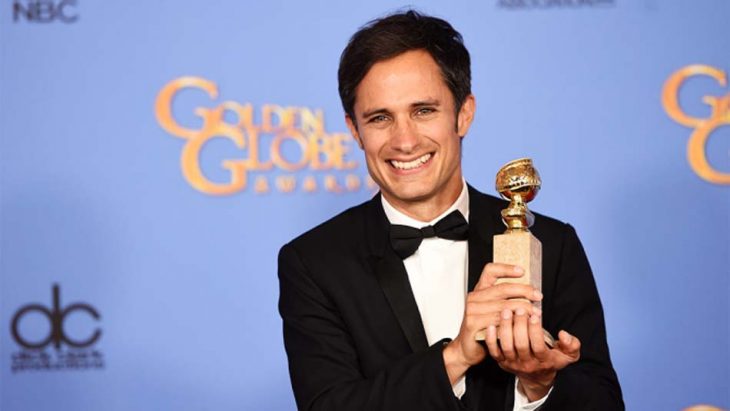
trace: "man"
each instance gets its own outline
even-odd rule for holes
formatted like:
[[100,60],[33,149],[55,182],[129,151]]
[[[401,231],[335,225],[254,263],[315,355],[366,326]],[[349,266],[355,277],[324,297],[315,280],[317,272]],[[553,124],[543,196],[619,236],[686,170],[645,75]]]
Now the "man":
[[[492,236],[504,231],[499,215],[506,203],[467,187],[461,172],[461,146],[475,113],[475,100],[470,91],[470,59],[459,34],[447,22],[410,11],[371,22],[354,35],[342,55],[339,71],[339,88],[348,126],[365,154],[369,172],[380,188],[380,195],[331,219],[283,247],[279,255],[280,308],[294,394],[300,410],[530,410],[535,408],[555,410],[623,409],[620,387],[608,355],[602,310],[588,262],[571,226],[538,214],[532,232],[543,242],[543,294],[524,284],[495,284],[496,279],[521,276],[521,268],[491,262]],[[554,349],[544,345],[542,327],[559,337]],[[487,343],[476,342],[475,333],[487,329]],[[414,245],[408,227],[418,228]],[[543,310],[535,309],[529,301],[541,301]]]

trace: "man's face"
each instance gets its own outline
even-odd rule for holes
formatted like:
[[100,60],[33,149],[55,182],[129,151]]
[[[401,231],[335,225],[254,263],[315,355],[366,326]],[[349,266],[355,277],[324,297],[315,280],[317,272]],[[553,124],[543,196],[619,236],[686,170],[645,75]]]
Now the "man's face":
[[470,94],[456,115],[453,97],[441,74],[439,67],[427,52],[416,49],[373,65],[356,89],[356,99],[354,109],[355,119],[347,118],[348,126],[365,154],[369,172],[380,188],[384,197],[395,207],[413,217],[425,220],[435,218],[455,201],[462,189],[461,157],[461,139],[467,132],[473,117],[475,106],[474,98]]

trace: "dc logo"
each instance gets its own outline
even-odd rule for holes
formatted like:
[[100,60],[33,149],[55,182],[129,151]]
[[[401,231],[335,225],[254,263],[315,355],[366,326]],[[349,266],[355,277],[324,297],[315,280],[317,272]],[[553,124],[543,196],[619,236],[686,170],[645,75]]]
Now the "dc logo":
[[[52,343],[56,349],[60,349],[61,345],[64,344],[74,348],[85,348],[95,343],[101,337],[101,330],[98,328],[93,331],[88,338],[79,341],[71,338],[64,332],[64,319],[71,313],[77,311],[85,313],[94,319],[99,320],[100,316],[97,310],[89,304],[81,303],[75,303],[61,309],[60,292],[60,287],[54,283],[52,291],[52,306],[50,309],[40,304],[29,304],[22,307],[16,312],[12,319],[11,330],[14,340],[21,346],[27,349],[42,349]],[[24,317],[32,313],[36,313],[46,317],[50,325],[50,330],[48,335],[40,341],[29,341],[19,332],[19,324]]]

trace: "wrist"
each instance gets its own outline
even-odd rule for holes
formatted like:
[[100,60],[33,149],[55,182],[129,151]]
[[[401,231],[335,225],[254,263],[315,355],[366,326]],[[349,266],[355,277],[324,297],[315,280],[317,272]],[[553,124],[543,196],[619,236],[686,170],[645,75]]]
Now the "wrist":
[[556,373],[554,372],[541,378],[537,379],[522,377],[521,375],[518,379],[518,389],[527,397],[530,402],[536,401],[546,396],[554,384]]
[[452,341],[445,344],[442,352],[444,363],[450,382],[452,385],[465,375],[470,366],[458,345],[457,341]]

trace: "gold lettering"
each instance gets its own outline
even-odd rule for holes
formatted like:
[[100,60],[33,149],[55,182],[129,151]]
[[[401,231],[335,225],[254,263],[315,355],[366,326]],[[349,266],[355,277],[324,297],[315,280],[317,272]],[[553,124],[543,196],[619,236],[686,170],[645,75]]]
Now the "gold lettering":
[[[218,98],[219,92],[216,83],[201,77],[185,76],[173,80],[162,87],[155,100],[155,113],[157,121],[164,130],[172,135],[186,140],[181,152],[180,165],[184,177],[193,188],[209,195],[228,195],[244,190],[248,183],[248,173],[254,171],[268,171],[275,167],[286,172],[295,172],[307,167],[315,171],[336,170],[351,170],[358,166],[358,162],[347,158],[354,140],[348,133],[327,133],[325,129],[324,112],[320,109],[293,106],[285,107],[274,104],[266,104],[261,107],[261,124],[254,124],[254,107],[249,103],[244,104],[234,101],[225,101],[216,105],[196,107],[192,112],[203,121],[199,128],[183,126],[174,116],[173,105],[178,93],[186,89],[202,90],[211,102]],[[228,139],[241,151],[241,158],[221,160],[221,166],[228,171],[230,177],[228,182],[211,181],[201,168],[201,153],[207,143],[214,139]],[[323,177],[322,186],[328,192],[356,191],[373,182],[353,174],[344,175],[344,187],[337,181],[337,176],[330,174]],[[275,187],[282,192],[293,192],[298,184],[295,174],[275,178]],[[256,194],[270,192],[269,181],[265,175],[257,175],[253,183]],[[315,192],[320,188],[316,175],[310,175],[303,178],[302,187],[303,192]]]
[[343,188],[341,187],[337,181],[335,176],[333,175],[326,175],[324,179],[324,182],[325,190],[329,192],[339,193],[343,192]]
[[[290,129],[291,130],[279,132],[272,141],[271,150],[271,158],[273,163],[282,170],[291,171],[299,170],[306,166],[309,161],[310,155],[310,146],[308,142],[298,130]],[[301,151],[299,162],[291,163],[286,160],[282,154],[281,144],[286,140],[292,140],[298,144]]]
[[310,168],[314,170],[326,170],[332,168],[332,156],[330,148],[331,138],[330,136],[313,133],[308,135],[309,146],[309,150],[311,154],[310,164]]
[[306,177],[305,178],[302,185],[304,191],[309,193],[314,192],[317,190],[317,186],[316,179],[312,176],[310,175]]
[[259,133],[257,127],[249,126],[245,128],[249,137],[249,145],[248,149],[249,155],[248,164],[250,169],[258,171],[270,170],[273,165],[272,161],[260,162],[259,145]]
[[296,184],[296,180],[294,176],[288,175],[283,175],[276,178],[276,183],[277,187],[281,192],[288,193],[292,192],[295,188]]
[[280,130],[285,130],[293,127],[294,121],[294,110],[290,108],[286,108],[272,104],[267,104],[262,107],[262,119],[261,130],[266,133],[273,133]]
[[199,164],[200,152],[206,142],[214,138],[227,138],[233,141],[237,147],[243,148],[244,144],[244,139],[240,130],[220,124],[216,127],[208,128],[194,138],[189,139],[183,148],[181,159],[181,166],[183,174],[190,184],[196,189],[204,193],[214,195],[229,195],[244,189],[246,185],[246,162],[243,160],[224,160],[222,163],[223,168],[228,169],[231,175],[231,181],[227,184],[216,183],[209,180],[204,176]]
[[730,173],[718,171],[712,167],[707,159],[707,142],[711,134],[719,127],[730,125],[730,93],[723,97],[711,96],[705,96],[702,101],[711,107],[711,113],[709,117],[703,118],[694,117],[687,114],[680,108],[679,97],[680,90],[685,81],[692,76],[703,75],[711,77],[723,87],[727,86],[727,77],[724,72],[714,67],[702,65],[691,65],[678,70],[672,74],[665,84],[662,94],[662,101],[665,109],[670,118],[682,125],[695,129],[687,142],[687,158],[692,169],[702,178],[709,182],[719,184],[730,184]]
[[[245,132],[248,137],[248,147],[249,157],[246,163],[249,170],[263,171],[271,169],[272,165],[271,161],[261,162],[259,152],[259,134],[257,129],[253,123],[253,109],[250,104],[242,105],[236,102],[227,101],[210,111],[208,124],[227,126],[233,129],[237,129]],[[226,112],[233,112],[237,117],[237,122],[233,124],[226,123],[224,117]],[[242,146],[239,148],[246,148]]]
[[268,193],[269,191],[269,186],[267,178],[264,176],[260,175],[255,179],[254,186],[254,191],[259,194]]
[[313,111],[305,107],[303,107],[298,110],[300,123],[299,127],[304,134],[312,134],[321,135],[325,133],[324,128],[324,116],[322,110],[317,110]]
[[329,135],[324,135],[310,134],[309,138],[311,158],[310,161],[310,168],[314,170],[326,170],[334,168],[340,170],[346,170],[355,168],[358,162],[352,161],[345,161],[345,155],[351,150],[347,143],[355,140],[348,134],[342,133],[334,133]]
[[332,143],[332,151],[333,165],[335,168],[345,170],[357,168],[357,162],[353,160],[348,161],[344,158],[350,151],[354,138],[348,133],[335,133],[331,135]]
[[[706,75],[716,80],[723,87],[727,86],[727,78],[724,72],[711,66],[701,65],[691,65],[678,70],[669,77],[664,86],[662,94],[662,99],[666,111],[671,118],[680,124],[685,126],[694,128],[707,119],[693,117],[686,114],[679,105],[679,91],[684,82],[690,77],[701,75]],[[713,108],[712,118],[717,114]]]
[[243,105],[234,101],[225,101],[215,108],[215,109],[217,115],[215,119],[216,122],[224,122],[225,112],[231,112],[236,115],[237,121],[231,125],[236,127],[247,128],[253,126],[253,108],[250,103]]
[[[718,171],[711,166],[707,159],[706,150],[707,142],[710,136],[718,127],[730,125],[730,110],[725,116],[713,118],[700,124],[692,134],[687,144],[687,157],[690,164],[694,171],[702,178],[709,182],[717,184],[730,184],[730,173]],[[727,99],[730,99],[728,95]]]
[[[172,102],[179,91],[186,88],[195,88],[200,89],[206,92],[209,98],[214,99],[218,97],[218,90],[216,84],[203,78],[188,76],[186,77],[181,77],[170,82],[164,86],[158,95],[155,102],[155,110],[157,121],[164,130],[173,135],[179,137],[189,139],[195,138],[199,130],[182,127],[174,118],[172,111]],[[205,119],[205,108],[195,109],[195,113]]]
[[345,179],[345,187],[350,191],[356,191],[360,188],[361,184],[360,180],[358,176],[353,174],[348,174]]

